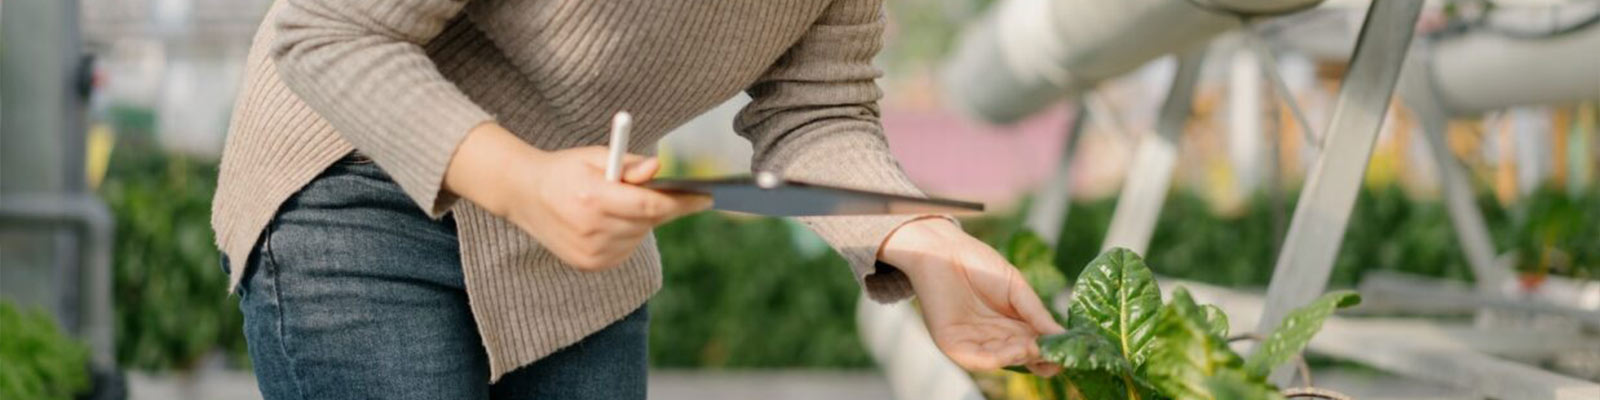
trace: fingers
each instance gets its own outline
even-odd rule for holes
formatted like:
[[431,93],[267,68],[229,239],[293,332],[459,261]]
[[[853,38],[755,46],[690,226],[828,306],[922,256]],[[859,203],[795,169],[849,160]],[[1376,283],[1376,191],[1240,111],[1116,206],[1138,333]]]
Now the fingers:
[[1027,367],[1033,374],[1045,377],[1050,377],[1062,372],[1062,367],[1058,364],[1047,361],[1041,361],[1039,362],[1029,363]]
[[549,247],[564,261],[577,269],[588,270],[602,270],[621,265],[636,251],[638,246],[650,232],[651,225],[615,218],[602,218],[589,224],[593,227],[572,230],[576,235],[558,238],[557,243]]
[[984,371],[998,369],[1008,365],[999,359],[996,353],[984,350],[982,344],[975,342],[962,342],[954,345],[946,351],[946,355],[959,366],[965,369],[975,371]]
[[661,164],[658,158],[652,157],[647,158],[634,156],[635,160],[625,161],[627,166],[624,171],[622,177],[624,182],[631,184],[638,185],[649,182],[661,168]]
[[1039,348],[1030,335],[1017,335],[975,338],[946,346],[946,355],[959,366],[969,370],[992,370],[1014,365],[1033,364],[1040,361]]
[[[573,148],[559,151],[575,154],[582,163],[592,168],[604,171],[608,166],[609,149],[604,146],[587,146],[583,147]],[[630,153],[625,153],[622,161],[624,166],[635,164],[645,160],[647,157]]]
[[597,190],[598,194],[594,199],[600,209],[608,215],[623,218],[648,220],[652,225],[692,213],[708,209],[711,205],[711,199],[704,195],[680,193],[666,193],[630,185],[602,185]]

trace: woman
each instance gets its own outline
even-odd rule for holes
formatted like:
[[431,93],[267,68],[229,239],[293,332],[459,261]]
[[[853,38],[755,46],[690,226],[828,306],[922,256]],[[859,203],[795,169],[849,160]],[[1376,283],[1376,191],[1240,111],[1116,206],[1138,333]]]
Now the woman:
[[[889,154],[878,123],[878,71],[871,64],[884,28],[881,0],[545,0],[282,0],[273,5],[255,39],[225,151],[212,220],[245,316],[246,334],[262,393],[269,399],[642,398],[646,379],[645,301],[660,287],[660,261],[649,231],[662,222],[709,207],[707,198],[641,189],[660,167],[653,157],[631,157],[621,184],[602,177],[606,125],[612,113],[628,109],[635,117],[633,153],[651,154],[655,142],[671,128],[745,90],[754,100],[736,118],[735,129],[755,145],[754,167],[797,179],[918,195]],[[918,293],[927,324],[938,346],[956,363],[975,370],[1036,362],[1036,336],[1061,330],[1011,265],[942,216],[802,218],[847,259],[871,299],[890,303]]]

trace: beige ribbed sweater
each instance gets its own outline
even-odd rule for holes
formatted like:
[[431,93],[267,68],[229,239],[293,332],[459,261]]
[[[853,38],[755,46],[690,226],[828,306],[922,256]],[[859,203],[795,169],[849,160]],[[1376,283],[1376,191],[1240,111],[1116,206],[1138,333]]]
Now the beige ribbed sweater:
[[[660,260],[651,238],[622,266],[602,272],[584,272],[568,267],[512,224],[441,191],[442,176],[458,142],[476,124],[495,120],[535,146],[547,150],[604,144],[609,115],[627,109],[636,117],[633,153],[650,154],[664,133],[744,90],[754,99],[734,120],[735,130],[754,144],[754,167],[796,179],[918,195],[889,154],[878,120],[879,72],[871,63],[884,29],[881,0],[545,0],[281,0],[272,6],[254,41],[229,129],[212,216],[218,246],[234,260],[245,260],[281,204],[333,162],[357,148],[374,159],[426,213],[435,217],[455,213],[468,295],[491,365],[491,380],[575,342],[617,320],[645,302],[661,286]],[[906,276],[891,267],[873,265],[878,245],[909,216],[801,219],[842,254],[873,299],[892,302],[911,294]],[[237,286],[248,263],[238,262],[229,282]]]

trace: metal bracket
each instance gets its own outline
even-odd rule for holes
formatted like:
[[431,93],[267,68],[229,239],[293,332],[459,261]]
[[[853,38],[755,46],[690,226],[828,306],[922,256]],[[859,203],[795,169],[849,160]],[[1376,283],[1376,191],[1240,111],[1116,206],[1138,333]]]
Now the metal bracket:
[[[1264,310],[1255,331],[1265,333],[1275,329],[1288,311],[1308,303],[1324,291],[1351,214],[1369,160],[1407,54],[1423,2],[1412,0],[1374,0],[1369,7],[1352,55],[1325,139],[1324,148],[1310,173],[1294,212],[1291,225],[1273,272]],[[1285,385],[1290,378],[1288,369],[1281,369],[1273,374],[1274,382]]]
[[1053,175],[1045,181],[1035,194],[1029,209],[1026,226],[1037,234],[1048,243],[1055,244],[1060,238],[1061,230],[1070,207],[1071,179],[1070,169],[1074,151],[1084,131],[1089,114],[1084,98],[1079,98],[1074,107],[1073,119],[1069,124],[1065,133],[1067,137]]
[[1206,49],[1202,46],[1177,54],[1177,66],[1165,100],[1160,111],[1156,134],[1142,135],[1129,166],[1103,246],[1102,251],[1115,247],[1123,247],[1142,254],[1146,249],[1168,192],[1177,157],[1176,141],[1181,134],[1190,114],[1193,96]]
[[1431,155],[1436,165],[1444,200],[1458,242],[1470,267],[1473,271],[1479,292],[1498,295],[1503,286],[1512,279],[1511,271],[1496,261],[1496,252],[1481,211],[1478,207],[1467,172],[1449,149],[1446,140],[1448,116],[1433,86],[1428,48],[1419,46],[1410,56],[1411,61],[1401,77],[1400,89],[1403,102],[1418,120]]
[[52,228],[57,227],[72,228],[80,243],[78,256],[81,293],[85,298],[79,306],[82,316],[76,332],[86,338],[92,350],[93,361],[100,366],[116,366],[111,293],[112,289],[112,262],[114,219],[106,205],[93,195],[42,195],[0,195],[0,227]]

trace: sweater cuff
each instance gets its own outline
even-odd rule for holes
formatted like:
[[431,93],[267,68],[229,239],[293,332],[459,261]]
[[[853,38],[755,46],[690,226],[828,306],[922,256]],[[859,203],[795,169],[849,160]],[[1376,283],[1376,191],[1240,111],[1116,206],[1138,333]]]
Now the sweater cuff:
[[811,217],[799,219],[823,238],[847,261],[859,283],[869,298],[880,303],[892,303],[911,297],[914,293],[909,277],[897,267],[877,261],[877,255],[881,246],[896,229],[909,222],[932,217],[945,218],[955,222],[952,217],[939,215],[894,215],[886,216]]
[[[415,135],[383,145],[390,154],[389,160],[398,161],[392,169],[386,168],[408,196],[431,218],[439,219],[454,206],[460,197],[444,191],[443,182],[450,163],[461,143],[471,130],[484,123],[492,122],[494,118],[471,102],[443,102],[413,122],[427,127],[427,131],[438,132],[434,135]],[[384,158],[373,157],[382,165]]]

